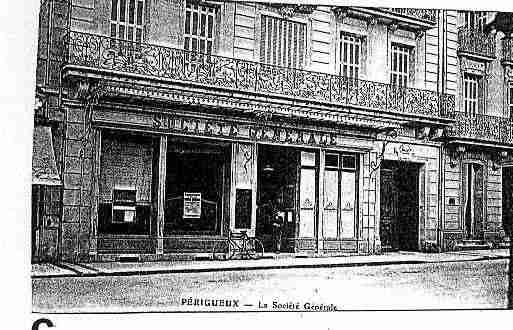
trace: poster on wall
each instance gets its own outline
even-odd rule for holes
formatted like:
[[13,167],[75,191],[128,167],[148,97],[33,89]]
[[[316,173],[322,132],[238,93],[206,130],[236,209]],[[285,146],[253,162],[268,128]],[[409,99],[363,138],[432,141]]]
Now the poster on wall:
[[184,201],[183,214],[183,218],[200,218],[201,216],[201,193],[198,193],[184,192]]

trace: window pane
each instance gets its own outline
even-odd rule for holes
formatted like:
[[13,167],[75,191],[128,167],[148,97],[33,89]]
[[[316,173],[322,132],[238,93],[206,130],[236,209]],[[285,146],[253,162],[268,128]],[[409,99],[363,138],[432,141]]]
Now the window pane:
[[112,0],[111,15],[111,20],[113,20],[113,21],[117,20],[118,2],[118,0]]
[[191,13],[188,11],[186,12],[185,27],[185,33],[188,34],[190,33],[190,17]]
[[200,33],[201,36],[206,36],[206,16],[205,14],[201,14]]
[[339,173],[338,170],[325,170],[324,187],[324,199],[323,222],[323,237],[328,238],[336,238],[338,235],[338,197],[339,193],[338,188],[338,177]]
[[193,19],[192,34],[197,35],[198,31],[198,16],[197,12],[194,12],[193,15]]
[[129,23],[132,24],[134,23],[135,19],[135,0],[130,0],[129,5]]
[[306,152],[302,151],[301,154],[301,165],[304,166],[315,166],[315,155],[317,155],[313,152]]
[[142,25],[143,23],[143,1],[139,1],[138,3],[137,12],[137,25]]
[[355,235],[354,227],[355,229],[355,214],[356,192],[356,174],[353,172],[341,172],[340,192],[341,210],[341,238],[353,238]]
[[325,166],[328,167],[333,167],[338,168],[338,161],[339,159],[338,154],[326,154],[325,159]]
[[315,229],[314,225],[315,223],[315,187],[316,183],[315,176],[315,169],[301,169],[300,180],[300,216],[299,237],[314,237]]
[[120,0],[120,22],[124,22],[126,21],[125,17],[126,9],[126,0]]

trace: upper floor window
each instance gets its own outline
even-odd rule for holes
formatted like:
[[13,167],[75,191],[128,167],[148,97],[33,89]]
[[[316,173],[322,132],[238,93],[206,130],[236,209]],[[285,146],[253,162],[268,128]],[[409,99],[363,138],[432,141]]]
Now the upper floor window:
[[391,84],[394,85],[404,87],[408,86],[409,78],[410,47],[405,46],[397,44],[392,44],[391,55],[391,65],[390,69],[391,75]]
[[360,62],[361,60],[361,38],[343,33],[341,31],[340,40],[340,74],[345,77],[354,78],[359,78],[359,75],[361,66]]
[[261,22],[260,57],[261,62],[271,64],[288,67],[299,68],[304,67],[306,43],[306,24],[278,18],[261,15]]
[[513,118],[513,82],[511,82],[508,87],[508,101],[509,115],[512,120]]
[[481,31],[482,32],[486,23],[486,12],[473,12],[467,11],[469,12],[464,12],[464,26],[466,29],[473,30]]
[[112,0],[111,15],[111,23],[110,27],[111,33],[111,37],[126,40],[140,42],[143,40],[144,26],[144,0]]
[[480,88],[480,84],[481,80],[480,76],[473,74],[468,73],[464,73],[463,82],[463,91],[464,109],[466,114],[470,116],[474,116],[479,110]]
[[185,22],[184,49],[203,53],[212,54],[214,43],[215,27],[216,7],[207,5],[191,3],[186,3]]

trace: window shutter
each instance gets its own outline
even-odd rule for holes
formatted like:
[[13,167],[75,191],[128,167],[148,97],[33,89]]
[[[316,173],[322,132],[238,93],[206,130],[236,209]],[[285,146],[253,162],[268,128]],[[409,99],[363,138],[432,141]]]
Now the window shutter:
[[262,15],[261,20],[260,47],[260,61],[263,63],[289,67],[302,68],[305,54],[305,36],[306,28],[305,24],[268,16]]

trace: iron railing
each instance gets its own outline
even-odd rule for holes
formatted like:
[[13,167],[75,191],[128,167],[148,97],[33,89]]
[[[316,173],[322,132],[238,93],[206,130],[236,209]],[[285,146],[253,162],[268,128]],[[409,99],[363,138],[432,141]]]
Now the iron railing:
[[426,90],[400,87],[377,82],[346,78],[342,76],[265,64],[244,60],[211,55],[143,43],[136,43],[87,33],[71,32],[67,41],[69,48],[67,54],[67,64],[103,70],[163,78],[184,83],[194,83],[209,87],[257,93],[265,96],[274,95],[338,105],[364,107],[392,113],[404,113],[436,117],[446,117],[454,111],[455,103],[454,96]]
[[504,38],[502,41],[502,62],[511,63],[513,63],[513,39],[511,38]]
[[447,131],[448,137],[459,138],[498,143],[513,144],[513,122],[510,118],[479,114],[471,116],[464,113],[455,113],[454,116],[455,122]]
[[491,58],[495,58],[496,54],[496,48],[495,39],[493,35],[484,33],[484,32],[478,30],[463,28],[458,29],[458,51],[461,52],[468,53],[480,56]]
[[432,24],[436,24],[437,20],[437,10],[433,9],[406,8],[386,8],[386,10],[391,11],[400,15],[410,17],[419,20],[426,21]]

